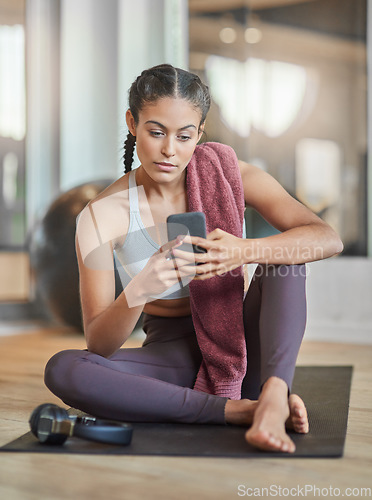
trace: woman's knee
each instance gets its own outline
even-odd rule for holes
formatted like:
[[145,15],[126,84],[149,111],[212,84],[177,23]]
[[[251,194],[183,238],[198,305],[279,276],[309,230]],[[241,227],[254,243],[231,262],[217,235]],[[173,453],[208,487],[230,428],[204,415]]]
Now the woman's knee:
[[75,363],[78,356],[81,356],[81,351],[77,350],[64,350],[52,356],[52,358],[47,362],[44,373],[44,380],[45,384],[54,394],[59,395],[61,390],[65,390],[68,384],[68,380],[70,377],[73,363]]

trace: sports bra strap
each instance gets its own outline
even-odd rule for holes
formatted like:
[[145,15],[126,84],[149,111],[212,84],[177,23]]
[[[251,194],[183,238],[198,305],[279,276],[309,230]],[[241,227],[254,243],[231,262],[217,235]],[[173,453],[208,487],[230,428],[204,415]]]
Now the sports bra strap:
[[138,192],[135,177],[136,172],[137,171],[133,170],[129,172],[129,196],[130,208],[130,212],[139,212]]

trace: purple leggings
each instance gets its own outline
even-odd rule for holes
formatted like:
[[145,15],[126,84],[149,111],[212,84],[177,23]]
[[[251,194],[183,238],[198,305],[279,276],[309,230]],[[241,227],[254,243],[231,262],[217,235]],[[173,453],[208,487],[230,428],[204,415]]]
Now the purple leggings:
[[[227,398],[192,390],[201,361],[201,355],[197,342],[191,316],[172,318],[144,314],[143,328],[146,334],[146,339],[141,348],[122,348],[108,359],[85,350],[67,350],[56,354],[48,362],[45,371],[45,383],[50,390],[67,404],[98,417],[126,421],[200,423],[225,424],[224,411]],[[242,398],[257,399],[263,384],[271,376],[277,376],[284,380],[291,389],[295,366],[306,323],[305,265],[282,266],[264,266],[258,265],[244,301],[244,323],[247,347],[247,372],[242,385]]]

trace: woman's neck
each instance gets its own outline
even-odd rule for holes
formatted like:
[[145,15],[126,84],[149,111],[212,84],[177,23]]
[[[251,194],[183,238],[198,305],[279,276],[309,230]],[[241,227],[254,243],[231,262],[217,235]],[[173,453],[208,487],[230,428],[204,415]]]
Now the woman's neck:
[[155,181],[148,175],[141,165],[136,171],[136,184],[143,186],[149,202],[151,203],[151,200],[159,202],[161,200],[170,203],[176,203],[182,197],[186,197],[186,168],[179,177],[170,182],[164,183],[159,183]]

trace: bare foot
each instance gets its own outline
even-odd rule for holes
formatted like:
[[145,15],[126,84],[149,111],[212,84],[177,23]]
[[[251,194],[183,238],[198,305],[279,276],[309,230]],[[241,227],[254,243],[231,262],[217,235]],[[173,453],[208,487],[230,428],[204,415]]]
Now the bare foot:
[[[276,377],[270,377],[264,385],[255,410],[251,428],[246,432],[245,437],[248,443],[263,450],[294,453],[295,449],[295,445],[286,433],[285,424],[291,414],[288,397],[288,389],[286,383],[282,380]],[[298,400],[296,404],[292,404],[294,413],[296,418],[294,423],[297,427],[299,415],[296,415],[299,409]]]
[[[228,400],[225,409],[225,419],[227,423],[235,425],[251,425],[253,422],[255,412],[258,406],[258,400],[241,399],[243,400]],[[309,427],[306,408],[304,403],[298,395],[293,394],[289,396],[289,406],[290,414],[285,425],[287,429],[293,430],[298,433],[306,433],[309,431]]]
[[305,405],[301,398],[295,394],[291,394],[289,397],[289,403],[290,415],[286,423],[286,427],[289,429],[293,429],[295,432],[304,434],[309,432],[309,426],[307,412]]

